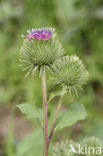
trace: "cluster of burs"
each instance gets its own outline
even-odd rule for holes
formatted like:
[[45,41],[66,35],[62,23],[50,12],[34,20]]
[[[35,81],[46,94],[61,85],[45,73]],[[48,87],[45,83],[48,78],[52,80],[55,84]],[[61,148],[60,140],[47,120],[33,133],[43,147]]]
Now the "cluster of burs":
[[79,91],[80,91],[83,89],[83,85],[87,82],[88,78],[88,73],[86,69],[84,64],[82,62],[77,56],[73,55],[71,56],[67,55],[63,47],[57,38],[55,32],[53,28],[43,28],[39,29],[33,29],[31,32],[29,29],[27,36],[22,35],[23,38],[24,36],[24,42],[21,48],[20,53],[20,60],[22,64],[23,68],[24,71],[28,71],[26,73],[26,77],[29,76],[35,76],[39,71],[41,75],[41,73],[45,70],[47,70],[49,71],[51,75],[50,77],[54,85],[60,85],[61,88],[62,86],[64,90],[68,92],[72,95],[78,95]]

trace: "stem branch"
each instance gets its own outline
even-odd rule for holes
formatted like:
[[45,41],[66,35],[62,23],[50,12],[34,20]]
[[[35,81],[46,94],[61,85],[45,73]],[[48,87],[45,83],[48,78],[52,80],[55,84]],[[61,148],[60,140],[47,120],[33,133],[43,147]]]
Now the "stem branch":
[[50,141],[53,135],[54,130],[57,118],[61,108],[62,102],[64,97],[64,93],[63,95],[61,95],[58,103],[56,111],[52,124],[49,137],[49,139]]

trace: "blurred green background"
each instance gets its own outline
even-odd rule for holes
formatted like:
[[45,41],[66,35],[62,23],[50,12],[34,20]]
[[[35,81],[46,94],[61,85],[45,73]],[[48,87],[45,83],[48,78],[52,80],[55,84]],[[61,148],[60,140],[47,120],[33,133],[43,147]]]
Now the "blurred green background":
[[[85,92],[81,94],[79,98],[72,98],[67,95],[64,101],[63,107],[66,107],[70,101],[77,101],[85,106],[87,110],[88,117],[85,121],[79,122],[73,126],[69,128],[64,129],[56,134],[55,134],[54,138],[54,142],[62,140],[71,139],[76,140],[80,139],[85,136],[95,136],[99,138],[103,141],[103,0],[85,0],[83,1],[77,0],[13,0],[0,0],[0,156],[16,156],[14,155],[23,156],[33,156],[33,152],[35,156],[40,155],[40,151],[41,143],[40,139],[36,138],[40,137],[40,132],[38,122],[26,120],[16,107],[16,105],[24,102],[33,101],[42,108],[42,101],[40,79],[39,77],[34,79],[24,79],[24,74],[21,69],[18,56],[19,50],[22,44],[23,40],[21,37],[22,34],[25,34],[26,30],[34,28],[45,27],[55,27],[57,35],[59,39],[63,45],[66,51],[70,55],[75,54],[79,56],[84,62],[87,67],[90,76],[88,85],[85,88]],[[55,90],[55,87],[51,86],[49,81],[48,83],[48,92]],[[55,110],[55,105],[51,104],[49,111]]]

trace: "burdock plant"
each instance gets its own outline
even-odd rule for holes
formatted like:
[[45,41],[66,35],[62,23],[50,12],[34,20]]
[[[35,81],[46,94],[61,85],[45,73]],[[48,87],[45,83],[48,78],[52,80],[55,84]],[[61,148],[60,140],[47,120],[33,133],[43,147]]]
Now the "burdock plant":
[[[25,113],[30,116],[33,117],[39,118],[43,124],[42,129],[43,127],[44,143],[44,156],[48,156],[48,153],[49,145],[55,131],[62,128],[69,126],[70,126],[76,122],[76,121],[85,119],[86,115],[86,112],[83,106],[77,103],[73,103],[69,105],[69,110],[66,110],[62,111],[61,109],[61,105],[63,101],[65,94],[69,94],[74,96],[78,96],[79,92],[83,90],[83,85],[87,83],[88,77],[88,73],[84,65],[80,59],[76,56],[67,56],[62,46],[56,37],[55,30],[54,28],[42,28],[40,29],[32,29],[32,31],[28,30],[26,36],[22,35],[24,39],[24,41],[21,49],[20,50],[20,61],[24,71],[26,71],[26,77],[31,76],[35,76],[38,72],[40,73],[42,89],[43,105],[43,118],[42,115],[42,110],[37,109],[37,108],[30,104],[29,105],[25,104],[22,104],[18,106],[21,110],[24,114]],[[46,73],[47,69],[49,71],[51,80],[55,85],[60,86],[60,92],[54,94],[52,93],[48,101],[47,96],[46,75]],[[59,102],[58,102],[56,111],[53,111],[56,113],[51,113],[50,118],[48,115],[48,105],[50,102],[55,96],[60,96]],[[52,123],[50,122],[52,117]]]

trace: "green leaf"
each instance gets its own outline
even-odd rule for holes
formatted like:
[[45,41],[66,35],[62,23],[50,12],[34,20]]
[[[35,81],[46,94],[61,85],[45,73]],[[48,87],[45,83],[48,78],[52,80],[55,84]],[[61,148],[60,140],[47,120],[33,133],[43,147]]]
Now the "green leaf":
[[66,91],[55,91],[57,92],[52,92],[50,95],[48,102],[49,103],[52,99],[53,101],[53,97],[54,99],[57,95],[58,96],[62,95],[66,93]]
[[29,134],[24,138],[23,138],[19,144],[18,145],[16,149],[17,153],[16,151],[16,156],[42,156],[43,154],[42,155],[43,151],[43,138],[41,129],[38,129],[33,132]]
[[41,120],[43,120],[43,110],[39,108],[38,109],[35,105],[31,104],[27,104],[25,103],[23,104],[17,105],[17,106],[21,111],[22,113],[27,114],[25,115],[29,118],[37,118]]
[[84,120],[87,116],[86,110],[85,109],[83,105],[76,103],[72,103],[69,105],[69,109],[67,110],[61,111],[59,117],[58,117],[55,129],[55,131],[59,130],[65,127],[71,126],[77,122],[79,120]]

